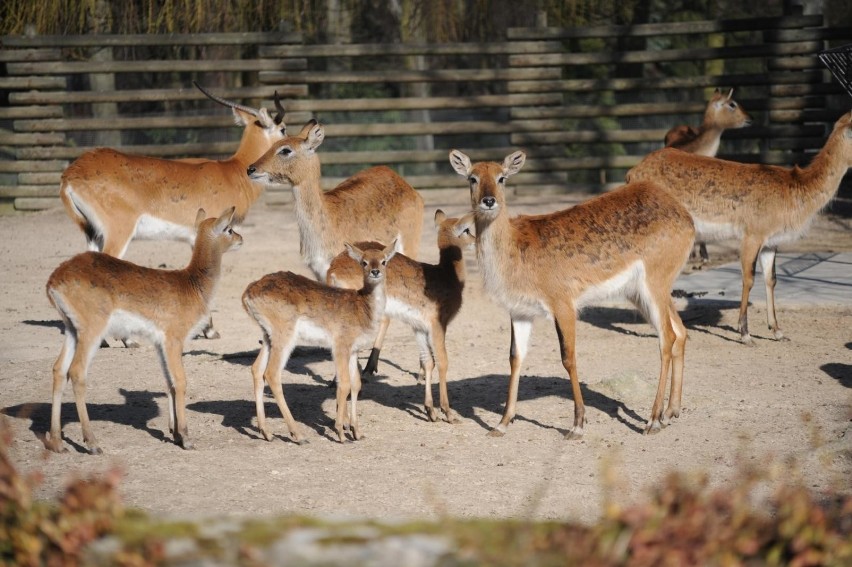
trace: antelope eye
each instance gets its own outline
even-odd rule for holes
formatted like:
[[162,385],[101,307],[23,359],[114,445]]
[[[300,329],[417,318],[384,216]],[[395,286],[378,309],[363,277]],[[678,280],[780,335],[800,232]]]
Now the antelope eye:
[[728,104],[731,109],[736,109],[737,107],[737,103],[735,102],[732,102]]
[[291,148],[287,147],[285,147],[280,150],[279,151],[279,155],[287,156],[291,154],[292,152]]
[[369,264],[367,262],[362,260],[361,262],[361,266],[364,267],[365,267]]
[[386,266],[387,262],[386,260],[383,260],[381,263],[382,266]]
[[506,179],[506,177],[501,175],[497,179],[498,184],[504,184]]
[[472,235],[472,234],[469,228],[465,228],[462,234]]

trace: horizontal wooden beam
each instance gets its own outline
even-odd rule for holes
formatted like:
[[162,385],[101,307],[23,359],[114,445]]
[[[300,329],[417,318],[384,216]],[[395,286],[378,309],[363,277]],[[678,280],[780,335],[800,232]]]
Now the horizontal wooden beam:
[[180,34],[102,34],[70,35],[0,36],[0,44],[5,48],[64,47],[102,47],[106,46],[123,47],[146,46],[164,46],[169,47],[179,45],[211,46],[216,45],[248,45],[257,44],[302,43],[303,37],[298,33],[258,32],[241,32],[239,33]]
[[6,63],[8,74],[13,76],[32,75],[64,75],[98,73],[143,73],[208,72],[305,71],[308,62],[304,59],[241,59],[229,60],[219,59],[203,60],[181,59],[135,61],[121,60],[99,61],[58,61]]
[[377,57],[423,55],[432,56],[481,55],[510,55],[520,53],[544,53],[562,50],[561,42],[530,41],[484,43],[471,42],[461,43],[407,43],[310,45],[262,46],[259,50],[260,57]]
[[554,68],[524,68],[455,69],[417,70],[397,70],[392,72],[380,71],[300,72],[287,73],[264,71],[259,72],[260,80],[265,83],[333,84],[338,83],[393,83],[430,82],[459,82],[472,81],[476,82],[555,79],[561,76],[561,70]]

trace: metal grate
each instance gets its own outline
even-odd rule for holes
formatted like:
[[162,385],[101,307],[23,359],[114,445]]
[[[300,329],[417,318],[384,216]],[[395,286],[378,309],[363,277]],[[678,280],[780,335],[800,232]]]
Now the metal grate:
[[844,88],[849,95],[852,96],[852,44],[847,44],[838,47],[822,51],[818,54],[821,61],[822,61]]

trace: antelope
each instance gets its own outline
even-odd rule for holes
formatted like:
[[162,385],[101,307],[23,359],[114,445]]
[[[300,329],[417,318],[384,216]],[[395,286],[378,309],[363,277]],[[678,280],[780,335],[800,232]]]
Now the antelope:
[[[290,272],[279,272],[267,275],[247,287],[242,297],[243,307],[262,329],[261,349],[252,367],[252,373],[259,430],[268,442],[273,438],[266,427],[263,394],[264,381],[269,385],[294,441],[301,444],[305,441],[285,401],[281,383],[281,372],[296,344],[313,344],[330,347],[335,365],[337,378],[335,430],[341,443],[345,442],[344,428],[349,424],[354,441],[362,438],[357,419],[357,399],[361,384],[357,360],[358,350],[372,344],[383,318],[386,304],[385,283],[386,265],[397,252],[399,243],[396,239],[391,245],[382,249],[361,249],[348,243],[344,245],[347,253],[359,264],[362,272],[362,287],[358,290],[335,288]],[[346,400],[351,395],[350,412],[346,415]]]
[[752,119],[732,97],[733,89],[726,95],[716,89],[705,110],[702,122],[697,128],[685,125],[675,126],[666,133],[664,142],[666,147],[673,147],[694,154],[714,157],[718,151],[723,130],[742,128],[750,125]]
[[749,345],[755,344],[749,333],[747,313],[749,295],[754,282],[755,267],[759,260],[763,272],[767,299],[767,324],[775,340],[786,340],[778,324],[775,309],[774,289],[776,284],[775,259],[778,245],[798,238],[806,231],[816,214],[829,203],[837,191],[844,175],[852,164],[852,111],[839,118],[824,146],[806,168],[740,163],[690,154],[667,148],[652,153],[626,174],[629,181],[651,181],[657,183],[683,204],[689,211],[695,222],[699,239],[710,241],[728,239],[740,239],[740,258],[742,273],[742,292],[739,311],[739,330],[742,343]]
[[[525,154],[519,150],[507,156],[501,164],[493,162],[471,163],[467,155],[454,149],[449,156],[453,169],[469,181],[471,205],[474,210],[477,255],[486,294],[509,311],[511,322],[510,377],[506,407],[501,421],[488,435],[502,437],[515,415],[521,366],[526,355],[534,318],[544,316],[554,320],[564,368],[570,377],[575,407],[573,427],[565,434],[566,439],[582,439],[584,431],[585,411],[577,368],[575,350],[576,311],[583,306],[604,297],[621,296],[631,301],[659,333],[661,368],[656,396],[644,434],[655,433],[680,414],[686,330],[671,300],[672,285],[687,260],[695,232],[688,212],[672,197],[652,183],[633,183],[565,210],[542,215],[509,217],[505,196],[506,178],[519,172],[525,161]],[[663,413],[665,389],[670,369],[672,378],[667,410]]]
[[66,169],[61,178],[60,196],[67,213],[85,234],[89,250],[100,251],[118,258],[123,257],[131,240],[136,239],[185,241],[192,245],[196,235],[194,222],[197,209],[219,210],[235,205],[234,223],[238,225],[243,221],[250,207],[260,195],[264,187],[247,179],[244,173],[247,166],[285,135],[284,112],[276,91],[275,104],[278,113],[273,119],[265,108],[255,109],[215,96],[194,82],[197,88],[209,98],[232,109],[237,124],[245,126],[237,152],[226,160],[187,159],[173,160],[127,154],[113,149],[99,148],[83,154]]
[[[398,253],[387,266],[387,298],[386,315],[409,325],[414,332],[420,352],[420,376],[425,382],[425,409],[430,422],[439,420],[432,399],[432,372],[438,366],[440,406],[447,423],[459,423],[459,417],[450,407],[447,389],[448,357],[446,347],[447,327],[461,308],[465,277],[463,250],[473,245],[476,238],[472,235],[473,215],[469,213],[461,218],[449,218],[440,209],[435,212],[434,220],[438,233],[439,261],[437,265],[419,262]],[[327,274],[327,284],[337,287],[354,288],[360,285],[361,276],[358,264],[345,251],[333,259]],[[382,245],[376,242],[358,243],[360,249],[381,249]]]
[[241,247],[242,237],[232,229],[236,209],[232,207],[217,218],[206,219],[203,208],[196,213],[197,232],[192,257],[186,268],[179,270],[162,270],[139,266],[104,253],[91,251],[79,254],[62,263],[49,277],[46,288],[49,301],[59,311],[65,327],[63,346],[53,368],[52,407],[50,431],[46,443],[47,448],[58,453],[63,450],[60,415],[63,388],[69,380],[72,384],[84,442],[90,454],[102,453],[91,428],[85,401],[87,368],[102,339],[108,334],[122,338],[145,337],[156,345],[166,379],[169,411],[169,430],[173,433],[176,444],[186,449],[194,448],[189,440],[185,412],[186,377],[181,358],[185,342],[208,321],[210,307],[221,270],[222,254]]
[[[718,151],[722,134],[725,129],[736,129],[751,125],[751,118],[733,98],[733,87],[726,96],[717,88],[707,105],[702,122],[697,129],[686,125],[675,126],[666,133],[665,140],[665,146],[680,149],[687,152],[710,157],[715,157]],[[703,262],[709,261],[709,257],[705,242],[697,242],[698,254]]]
[[[424,206],[422,196],[400,176],[386,166],[371,167],[348,178],[331,191],[323,192],[321,185],[320,160],[316,150],[324,140],[324,128],[314,120],[310,120],[298,135],[286,137],[276,143],[261,157],[247,168],[247,176],[254,181],[266,183],[288,183],[292,185],[302,258],[318,280],[324,283],[332,259],[342,250],[345,241],[373,241],[389,242],[398,236],[401,240],[401,251],[410,258],[416,258],[419,249],[422,227]],[[364,370],[365,374],[377,372],[378,355],[388,326],[387,319],[379,331],[375,344]]]

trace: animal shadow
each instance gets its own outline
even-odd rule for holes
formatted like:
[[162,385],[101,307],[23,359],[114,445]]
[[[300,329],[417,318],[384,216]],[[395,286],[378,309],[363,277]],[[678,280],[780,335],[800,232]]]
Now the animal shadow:
[[[121,389],[119,391],[126,401],[122,404],[100,404],[86,403],[91,422],[106,421],[129,426],[148,433],[157,440],[164,441],[169,440],[163,430],[151,428],[147,423],[153,419],[161,416],[161,412],[154,398],[165,397],[165,393],[144,391],[132,391]],[[27,419],[31,421],[29,429],[43,443],[50,428],[51,403],[26,403],[3,408],[0,412],[8,416],[20,419]],[[64,432],[68,424],[74,422],[79,423],[76,406],[72,400],[61,404],[61,419]],[[87,452],[84,447],[68,437],[63,432],[63,439],[77,451],[83,453]],[[168,430],[167,421],[163,420],[163,429]],[[79,430],[74,436],[83,438]]]

